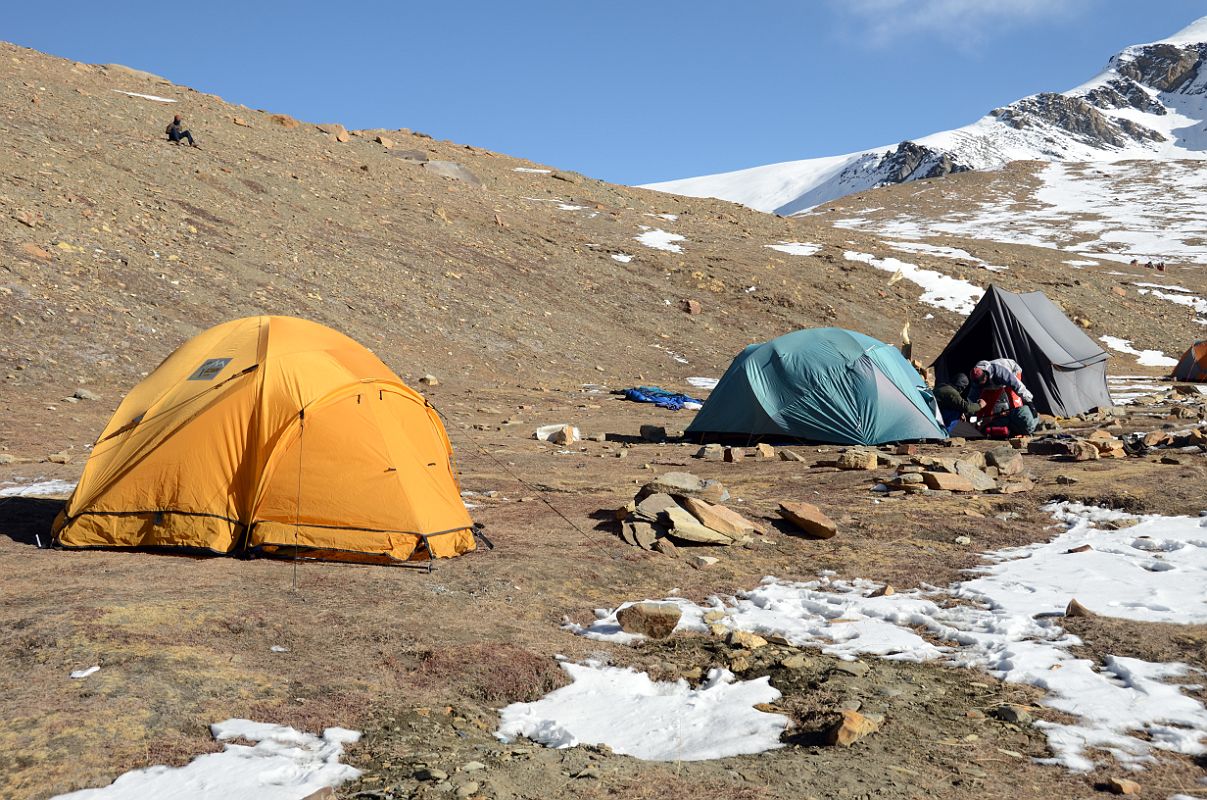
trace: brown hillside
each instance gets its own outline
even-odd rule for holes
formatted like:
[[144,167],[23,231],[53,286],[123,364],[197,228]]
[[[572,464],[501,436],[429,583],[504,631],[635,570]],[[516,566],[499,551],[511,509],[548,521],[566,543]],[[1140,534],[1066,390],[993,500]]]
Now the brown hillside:
[[[908,320],[918,357],[934,357],[962,318],[919,303],[919,286],[844,257],[846,250],[894,257],[979,283],[1045,291],[1097,335],[1112,334],[1174,354],[1201,329],[1179,308],[1141,294],[1112,267],[1070,272],[1065,251],[936,237],[1006,270],[895,250],[882,238],[831,223],[888,206],[940,218],[1007,181],[1026,186],[1027,165],[862,193],[806,218],[781,219],[720,201],[689,199],[614,185],[407,131],[350,131],[240,107],[126,68],[78,64],[0,43],[0,487],[79,478],[88,449],[123,394],[187,337],[223,320],[261,313],[304,315],[363,341],[409,382],[432,372],[440,384],[420,387],[447,418],[466,504],[496,546],[420,569],[42,548],[63,497],[0,496],[0,798],[34,800],[109,783],[129,769],[184,763],[216,748],[207,726],[233,716],[318,731],[337,724],[365,733],[345,758],[365,775],[336,789],[336,798],[675,798],[976,799],[1087,796],[1122,769],[1109,753],[1094,753],[1102,768],[1082,775],[1036,761],[1051,755],[1043,728],[991,714],[1004,704],[1026,708],[1039,724],[1070,720],[1042,703],[1042,691],[975,671],[867,657],[855,663],[774,641],[752,654],[715,636],[681,635],[635,647],[590,641],[563,628],[630,599],[733,594],[769,575],[811,581],[822,570],[906,589],[949,584],[984,562],[981,553],[1051,539],[1055,530],[1046,503],[1060,497],[1140,511],[1198,514],[1207,458],[1183,449],[1075,463],[1029,452],[1010,493],[870,491],[917,460],[982,457],[986,442],[923,443],[915,455],[880,452],[874,471],[836,469],[837,448],[802,446],[772,457],[706,461],[674,434],[692,415],[619,400],[602,390],[646,383],[687,390],[687,376],[718,377],[741,347],[802,327],[840,324],[895,343]],[[498,709],[566,682],[553,656],[601,660],[696,684],[716,666],[773,682],[795,727],[781,748],[758,755],[685,763],[644,762],[596,745],[557,750],[495,739]],[[683,546],[678,557],[625,544],[614,514],[643,483],[674,469],[725,483],[734,508],[766,531],[744,546]],[[1124,622],[1105,617],[1081,619],[1079,658],[1129,654],[1207,669],[1204,627]],[[1116,434],[1196,425],[1203,402],[1166,392],[1121,414]],[[1162,752],[1141,776],[1146,800],[1192,790],[1202,776],[1202,760]],[[815,502],[839,528],[833,539],[803,538],[776,511],[783,501]],[[885,719],[882,729],[850,748],[822,746],[823,732],[851,708]],[[564,448],[532,439],[534,427],[571,422],[589,438]],[[644,225],[683,236],[681,254],[649,248],[635,240]],[[203,149],[172,146],[162,130],[178,111]],[[806,258],[766,249],[781,240],[822,245]],[[424,161],[454,162],[482,185],[440,175]],[[1166,277],[1200,291],[1204,279],[1187,264]],[[669,442],[642,439],[643,423],[668,428]],[[1065,426],[1087,436],[1101,422],[1072,421]],[[699,553],[719,560],[699,570],[688,559]],[[1115,372],[1144,372],[1122,357]],[[944,202],[911,199],[928,188]]]
[[[868,235],[830,228],[823,218],[779,219],[724,202],[683,198],[612,185],[574,174],[515,172],[534,165],[495,153],[402,131],[359,131],[342,142],[316,125],[242,107],[129,69],[74,63],[11,45],[0,45],[0,118],[6,146],[0,156],[0,362],[6,407],[0,435],[10,443],[68,389],[84,383],[110,395],[120,394],[185,338],[221,320],[262,313],[298,314],[331,325],[369,345],[406,379],[432,371],[450,385],[575,385],[594,381],[625,385],[642,381],[678,388],[686,375],[718,375],[741,347],[801,327],[836,323],[894,342],[907,319],[923,356],[934,354],[960,319],[916,303],[918,287],[842,258],[845,249],[899,256]],[[1117,278],[1068,273],[1058,252],[958,241],[975,254],[1012,269],[996,275],[920,255],[909,260],[985,283],[990,277],[1013,289],[1038,286],[1096,324],[1106,324],[1106,307],[1127,307],[1107,332],[1126,337],[1134,314],[1150,318],[1135,337],[1173,352],[1188,338],[1188,328],[1157,300],[1109,294]],[[644,225],[686,236],[680,255],[649,248],[634,240]],[[203,149],[172,146],[161,132],[175,112],[182,113]],[[415,157],[460,163],[482,181],[481,188],[435,174]],[[826,245],[816,257],[790,256],[763,247],[779,241],[807,241]],[[953,192],[975,189],[986,177],[965,174],[946,180]],[[684,298],[699,299],[704,312],[692,317],[677,308]],[[134,92],[177,100],[170,104],[119,93]],[[619,252],[634,255],[628,264],[612,260]],[[678,214],[673,223],[649,214]],[[882,190],[895,199],[903,187]]]

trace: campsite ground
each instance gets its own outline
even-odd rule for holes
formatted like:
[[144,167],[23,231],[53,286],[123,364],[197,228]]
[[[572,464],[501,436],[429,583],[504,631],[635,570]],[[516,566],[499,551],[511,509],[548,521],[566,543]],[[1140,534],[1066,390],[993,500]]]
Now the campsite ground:
[[[0,716],[0,795],[31,799],[106,782],[132,766],[184,762],[212,748],[207,724],[230,717],[265,719],[313,730],[336,724],[365,731],[347,760],[367,770],[362,781],[341,788],[339,796],[438,796],[432,784],[413,779],[419,764],[451,773],[455,784],[476,783],[485,797],[1033,797],[1083,794],[1119,768],[1083,775],[1030,762],[1047,754],[1045,736],[1034,727],[997,721],[986,712],[1003,702],[1027,705],[1040,720],[1060,716],[1035,705],[1039,692],[963,670],[869,659],[863,677],[833,669],[838,660],[810,650],[803,670],[756,667],[743,678],[768,674],[785,697],[774,705],[801,724],[795,743],[759,756],[676,764],[643,762],[590,747],[561,751],[495,741],[496,709],[513,701],[534,699],[565,682],[554,655],[632,665],[669,679],[730,662],[727,647],[703,635],[631,647],[589,641],[561,629],[563,621],[589,622],[594,608],[673,593],[697,600],[750,588],[765,575],[808,580],[825,569],[907,588],[951,583],[985,551],[1047,539],[1054,534],[1051,516],[1039,507],[1051,498],[1072,498],[1136,510],[1198,514],[1207,465],[1200,456],[1172,466],[1148,457],[1072,464],[1026,455],[1037,488],[1025,494],[873,499],[873,474],[813,468],[838,448],[797,447],[808,461],[701,462],[690,444],[640,442],[641,423],[680,427],[688,416],[585,391],[458,390],[440,386],[428,393],[449,419],[465,490],[495,547],[424,570],[120,553],[39,551],[31,535],[45,532],[59,502],[14,496],[0,501],[0,552],[6,601],[0,608]],[[744,514],[770,527],[765,541],[747,548],[703,548],[722,560],[708,570],[627,546],[617,536],[611,512],[655,473],[682,468],[726,483]],[[1207,627],[1086,620],[1078,623],[1087,656],[1124,653],[1207,668]],[[852,700],[887,719],[881,732],[848,750],[817,746],[816,732]],[[813,500],[836,517],[841,533],[827,542],[801,538],[776,521],[775,504],[794,499]],[[1158,766],[1140,775],[1146,798],[1191,791],[1203,768],[1188,758],[1162,755]],[[535,425],[563,420],[609,440],[581,442],[565,451],[530,438]],[[0,480],[75,477],[80,466],[35,463],[0,466]],[[1124,421],[1128,430],[1175,424],[1151,408]],[[925,447],[927,453],[952,456],[984,444]],[[96,664],[102,669],[84,681],[69,680],[68,672]],[[1055,483],[1061,474],[1077,478],[1074,486]],[[457,773],[476,760],[485,770]]]
[[[0,42],[0,389],[0,481],[76,480],[88,449],[126,391],[183,341],[215,323],[253,314],[293,314],[332,326],[368,346],[409,383],[431,371],[441,384],[426,390],[448,421],[464,486],[496,549],[438,564],[436,571],[37,549],[62,501],[0,497],[0,797],[39,800],[78,787],[103,785],[130,768],[183,762],[215,746],[206,725],[234,716],[318,729],[337,724],[366,732],[348,756],[367,773],[340,796],[435,795],[412,778],[419,760],[492,797],[762,798],[1083,796],[1107,771],[1083,776],[1030,762],[1048,751],[1040,731],[987,718],[987,708],[1038,696],[980,673],[868,660],[868,675],[844,677],[835,659],[810,651],[803,670],[770,672],[805,735],[854,699],[887,717],[883,729],[846,752],[812,746],[808,737],[763,756],[659,765],[585,748],[558,751],[494,740],[495,709],[517,699],[533,699],[564,680],[554,654],[637,665],[668,677],[729,660],[722,644],[696,635],[633,648],[594,643],[561,629],[563,618],[586,622],[595,608],[675,592],[695,599],[752,588],[764,575],[808,579],[824,568],[905,588],[953,581],[985,551],[1053,536],[1048,499],[1070,497],[1169,513],[1198,513],[1206,464],[1200,455],[1173,466],[1145,458],[1066,465],[1027,455],[1039,483],[1023,495],[872,500],[872,474],[811,469],[830,454],[800,447],[810,462],[703,463],[691,447],[638,442],[642,422],[682,428],[689,417],[590,393],[587,383],[686,390],[688,376],[718,376],[741,348],[795,329],[837,324],[897,344],[907,323],[918,358],[932,359],[963,321],[945,298],[922,300],[923,287],[881,258],[898,257],[963,293],[993,283],[1018,292],[1041,288],[1097,340],[1106,334],[1176,356],[1200,330],[1192,308],[1147,291],[1154,272],[1055,248],[938,234],[924,223],[988,201],[1034,211],[1035,164],[862,193],[806,219],[781,219],[729,204],[635,190],[412,131],[338,131],[247,108],[127,68],[73,63]],[[682,468],[726,482],[743,512],[773,528],[765,544],[717,552],[721,562],[705,571],[624,545],[608,517],[655,473]],[[1121,651],[1205,667],[1203,627],[1079,620],[1088,656]],[[773,521],[777,502],[814,500],[839,521],[839,536],[824,542],[801,539]],[[1146,798],[1193,791],[1203,765],[1168,754],[1140,777]],[[961,252],[909,251],[874,232],[897,208],[912,211],[921,240]],[[563,452],[530,439],[534,427],[559,421],[611,437]],[[204,149],[172,147],[159,134],[174,111],[183,111]],[[1172,261],[1162,279],[1207,296],[1201,268]],[[456,161],[482,185],[444,177],[424,164]],[[1159,415],[1126,422],[1141,429],[1183,424]],[[1111,374],[1145,374],[1128,355],[1117,357]],[[69,673],[95,664],[102,669],[78,682]],[[596,762],[599,777],[571,777]],[[473,760],[486,770],[454,773]]]

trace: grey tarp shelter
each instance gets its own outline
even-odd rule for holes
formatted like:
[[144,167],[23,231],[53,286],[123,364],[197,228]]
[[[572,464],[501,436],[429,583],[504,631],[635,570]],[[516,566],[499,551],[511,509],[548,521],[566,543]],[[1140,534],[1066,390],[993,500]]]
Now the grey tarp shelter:
[[704,438],[742,437],[751,442],[762,437],[785,438],[841,444],[871,445],[899,441],[946,439],[930,390],[897,349],[858,332],[835,328],[799,330],[761,344],[750,345],[735,358],[687,430],[688,435]]
[[1012,293],[990,284],[983,297],[934,363],[937,382],[945,382],[958,373],[968,373],[977,361],[1011,357],[1022,367],[1024,383],[1034,396],[1034,405],[1039,412],[1061,417],[1068,417],[1113,405],[1106,384],[1106,363],[1109,355],[1069,319],[1042,292]]

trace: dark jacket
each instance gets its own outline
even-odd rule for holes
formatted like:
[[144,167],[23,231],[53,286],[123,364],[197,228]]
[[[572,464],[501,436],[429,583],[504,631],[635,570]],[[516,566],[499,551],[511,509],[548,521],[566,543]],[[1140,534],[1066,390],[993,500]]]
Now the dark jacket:
[[943,383],[935,387],[934,395],[940,409],[953,415],[968,416],[976,415],[980,408],[980,404],[966,399],[954,385]]

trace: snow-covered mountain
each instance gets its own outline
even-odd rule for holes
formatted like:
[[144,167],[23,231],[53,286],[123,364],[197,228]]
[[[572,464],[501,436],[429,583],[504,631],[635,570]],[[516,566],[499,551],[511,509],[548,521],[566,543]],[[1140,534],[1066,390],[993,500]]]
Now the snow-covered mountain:
[[1127,159],[1207,159],[1207,16],[1172,36],[1157,42],[1131,46],[1111,58],[1103,72],[1081,86],[1062,93],[1038,93],[997,109],[969,126],[847,155],[772,164],[738,171],[651,184],[644,188],[691,196],[720,198],[781,215],[797,214],[841,196],[875,187],[970,170],[990,170],[1018,160],[1065,161],[1115,161]]

